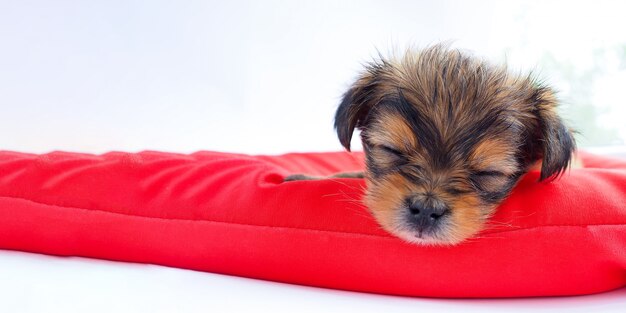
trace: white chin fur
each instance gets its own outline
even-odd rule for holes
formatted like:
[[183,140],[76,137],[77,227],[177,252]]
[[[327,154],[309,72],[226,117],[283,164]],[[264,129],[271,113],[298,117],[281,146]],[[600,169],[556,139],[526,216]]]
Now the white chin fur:
[[426,246],[449,246],[454,245],[459,243],[461,241],[447,240],[443,240],[428,234],[424,234],[420,237],[416,231],[397,231],[392,234],[397,236],[403,240],[410,243],[415,244]]

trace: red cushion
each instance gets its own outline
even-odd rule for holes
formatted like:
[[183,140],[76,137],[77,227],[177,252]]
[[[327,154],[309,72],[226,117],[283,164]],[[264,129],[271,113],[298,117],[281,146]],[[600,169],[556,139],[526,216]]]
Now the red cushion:
[[587,168],[574,170],[553,183],[537,183],[538,172],[528,173],[499,210],[489,228],[477,238],[456,247],[424,247],[407,244],[383,231],[359,202],[364,186],[363,180],[341,179],[282,183],[282,177],[290,173],[329,174],[334,172],[359,170],[362,166],[362,154],[336,153],[289,154],[280,156],[254,156],[209,152],[186,155],[152,152],[132,154],[115,152],[99,155],[56,152],[40,155],[0,151],[0,248],[70,256],[82,256],[132,262],[141,262],[315,286],[400,295],[443,297],[503,297],[588,294],[626,286],[626,161],[583,154]]

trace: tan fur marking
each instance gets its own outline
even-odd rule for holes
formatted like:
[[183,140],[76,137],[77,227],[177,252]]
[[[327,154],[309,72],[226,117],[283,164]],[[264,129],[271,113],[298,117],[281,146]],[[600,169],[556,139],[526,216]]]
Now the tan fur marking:
[[508,175],[514,174],[518,169],[518,167],[514,157],[515,152],[509,143],[507,143],[505,139],[487,139],[480,142],[474,149],[470,155],[470,161],[472,166],[477,170],[483,171],[496,170]]
[[369,139],[372,144],[381,145],[391,145],[395,148],[400,150],[409,151],[416,148],[417,144],[415,136],[403,117],[402,117],[397,114],[388,112],[379,115],[379,118],[375,121],[371,127],[377,128],[377,130]]

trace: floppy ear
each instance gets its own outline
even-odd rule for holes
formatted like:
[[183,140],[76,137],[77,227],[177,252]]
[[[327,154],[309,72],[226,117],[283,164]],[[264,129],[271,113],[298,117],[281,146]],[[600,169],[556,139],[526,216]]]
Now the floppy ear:
[[535,112],[538,122],[538,150],[540,150],[542,155],[542,163],[540,181],[550,178],[553,179],[561,175],[569,166],[576,148],[576,143],[571,131],[563,122],[556,112],[558,102],[552,90],[546,87],[537,87],[535,94],[533,96]]
[[373,68],[369,68],[367,72],[358,79],[343,96],[342,100],[336,112],[334,126],[341,144],[345,148],[350,152],[350,145],[354,129],[363,127],[366,118],[375,100],[375,89],[377,82],[377,76],[376,72]]

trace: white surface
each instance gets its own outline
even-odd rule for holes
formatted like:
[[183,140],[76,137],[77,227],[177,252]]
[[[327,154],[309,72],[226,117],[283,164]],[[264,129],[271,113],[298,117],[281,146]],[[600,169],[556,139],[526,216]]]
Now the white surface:
[[408,298],[358,293],[292,285],[149,265],[124,263],[78,258],[57,257],[9,251],[0,251],[0,312],[82,312],[116,312],[288,312],[377,312],[481,312],[623,312],[626,307],[626,289],[591,296],[485,300]]

